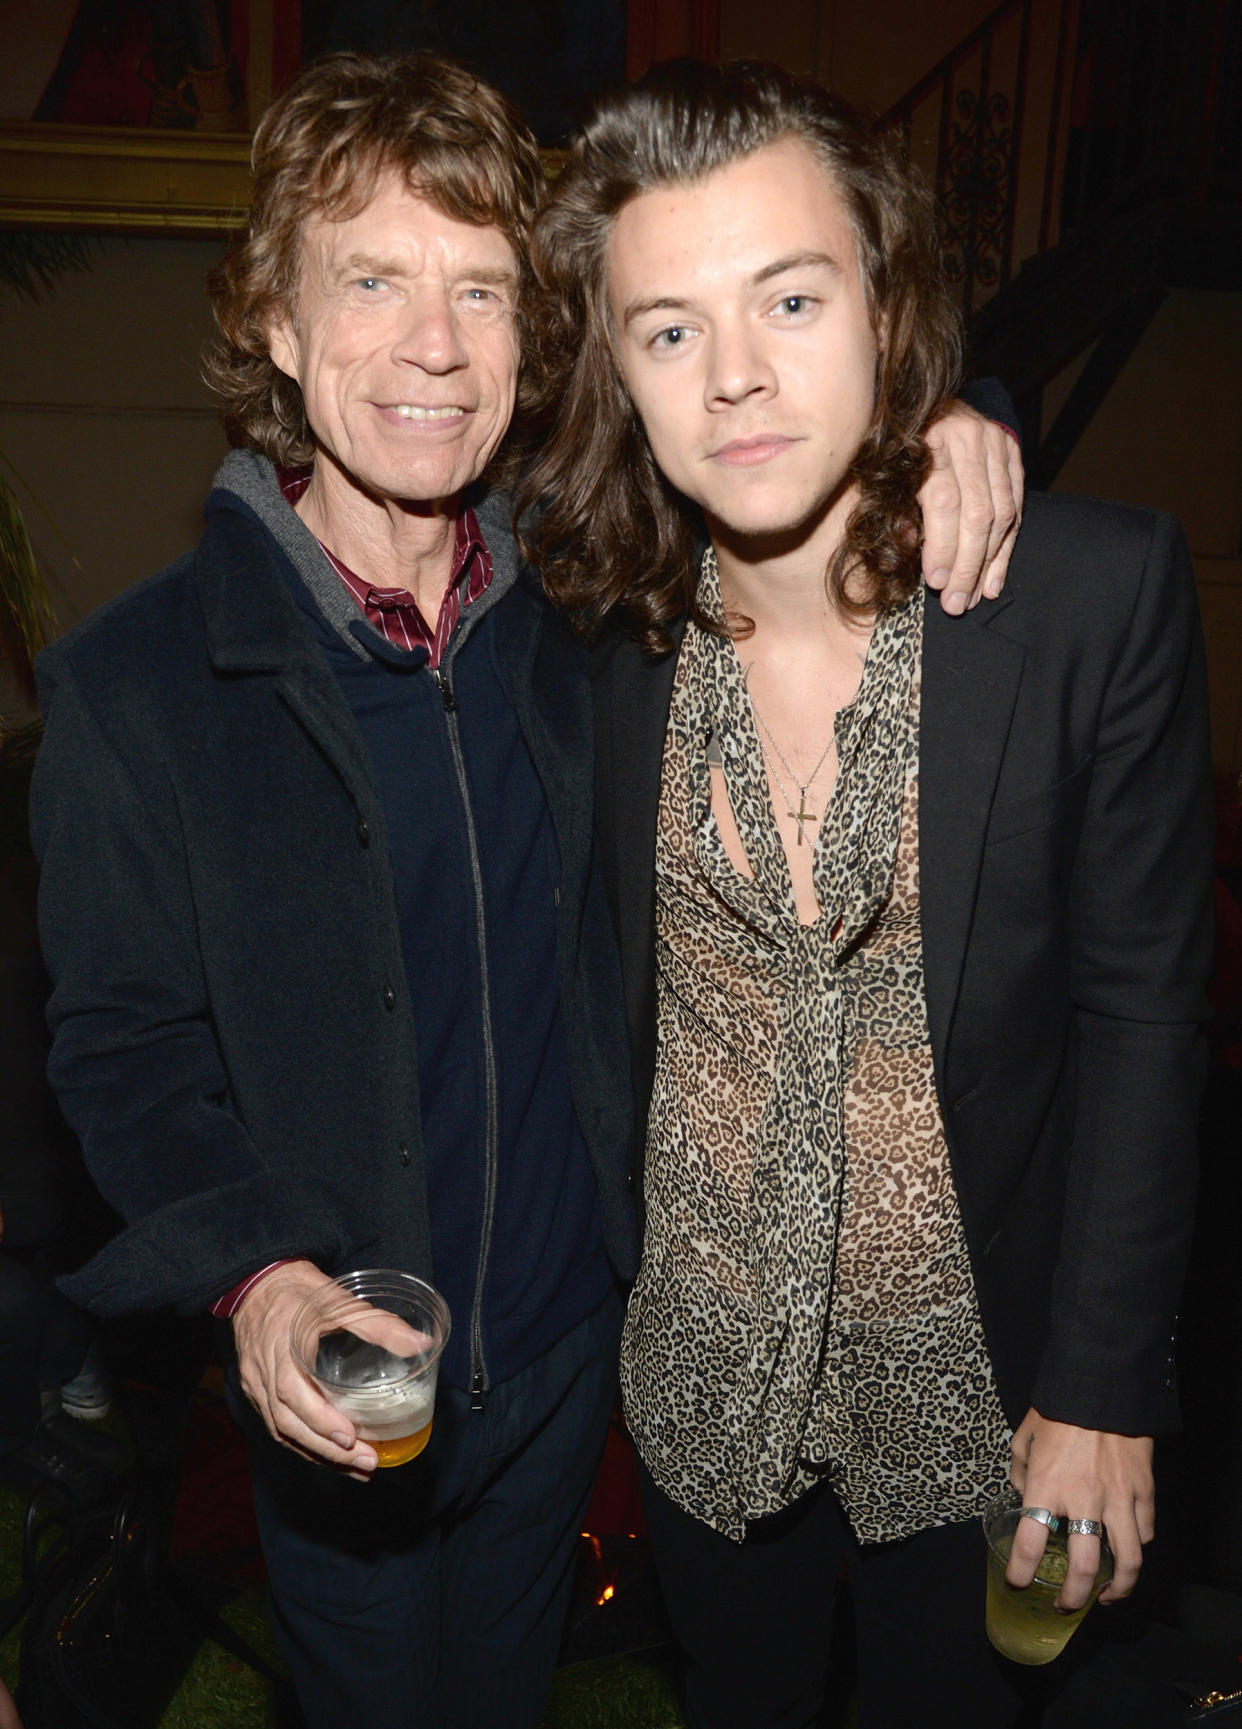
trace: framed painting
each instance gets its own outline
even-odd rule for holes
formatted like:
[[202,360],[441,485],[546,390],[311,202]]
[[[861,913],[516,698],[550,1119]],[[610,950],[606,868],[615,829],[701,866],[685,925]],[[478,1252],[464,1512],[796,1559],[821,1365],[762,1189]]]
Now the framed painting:
[[287,0],[39,0],[39,5],[0,10],[0,224],[100,232],[208,234],[233,228],[244,215],[249,195],[248,142],[252,118],[300,62],[300,6]]
[[0,226],[114,233],[213,235],[241,225],[249,199],[248,138],[255,118],[304,61],[337,49],[441,52],[472,66],[517,102],[552,161],[592,93],[669,53],[713,53],[718,0],[536,0],[349,0],[38,0],[38,4],[0,6]]

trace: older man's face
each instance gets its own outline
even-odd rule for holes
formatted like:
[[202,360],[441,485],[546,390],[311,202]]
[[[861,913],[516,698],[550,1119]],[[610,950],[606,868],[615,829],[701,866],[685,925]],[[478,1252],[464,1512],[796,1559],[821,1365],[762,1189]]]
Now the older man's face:
[[396,173],[382,177],[365,209],[347,221],[312,220],[306,225],[296,318],[280,321],[271,332],[271,358],[300,384],[314,440],[363,491],[380,500],[445,505],[481,473],[507,430],[514,404],[519,355],[517,335],[518,262],[510,242],[498,228],[460,223],[412,192]]

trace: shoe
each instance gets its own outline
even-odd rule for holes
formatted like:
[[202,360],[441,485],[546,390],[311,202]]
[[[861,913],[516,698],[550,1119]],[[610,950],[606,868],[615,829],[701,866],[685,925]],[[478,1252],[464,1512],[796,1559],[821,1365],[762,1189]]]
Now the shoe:
[[112,1385],[111,1378],[96,1345],[91,1343],[79,1373],[60,1387],[60,1406],[65,1415],[81,1422],[93,1422],[101,1420],[110,1413],[112,1404]]
[[0,1460],[0,1482],[29,1496],[57,1489],[78,1506],[85,1506],[108,1495],[128,1462],[128,1449],[124,1442],[109,1434],[91,1431],[59,1413],[40,1423],[32,1439]]

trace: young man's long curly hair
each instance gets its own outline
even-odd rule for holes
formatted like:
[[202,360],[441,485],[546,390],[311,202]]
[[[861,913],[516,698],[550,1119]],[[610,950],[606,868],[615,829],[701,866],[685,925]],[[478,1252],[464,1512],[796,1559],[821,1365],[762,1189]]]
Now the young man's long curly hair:
[[615,360],[606,271],[607,248],[615,216],[631,198],[664,186],[691,183],[767,146],[789,139],[803,140],[829,173],[853,227],[866,300],[880,349],[873,420],[850,471],[859,498],[825,580],[838,604],[855,613],[882,610],[908,595],[919,578],[917,493],[930,461],[921,433],[954,393],[961,365],[960,324],[942,273],[932,198],[904,161],[899,145],[860,113],[819,86],[771,66],[742,62],[715,68],[687,61],[660,66],[636,87],[605,97],[589,118],[533,235],[532,260],[543,291],[544,433],[517,489],[516,507],[526,514],[525,545],[550,594],[588,637],[615,616],[654,653],[669,647],[672,621],[696,615],[693,547],[702,530],[695,510],[661,476]]
[[[519,338],[527,351],[531,276],[528,251],[529,230],[543,198],[545,182],[537,147],[513,106],[502,95],[456,64],[431,55],[379,56],[340,52],[310,64],[264,113],[253,143],[254,190],[247,229],[209,276],[209,290],[220,335],[205,357],[205,377],[223,400],[222,419],[232,443],[258,449],[280,466],[304,466],[314,458],[314,444],[298,384],[279,370],[268,354],[269,334],[275,320],[296,317],[305,224],[310,218],[348,219],[365,207],[381,177],[393,171],[444,214],[461,222],[498,227],[512,244],[520,266]],[[528,376],[519,388],[519,402],[535,387]]]

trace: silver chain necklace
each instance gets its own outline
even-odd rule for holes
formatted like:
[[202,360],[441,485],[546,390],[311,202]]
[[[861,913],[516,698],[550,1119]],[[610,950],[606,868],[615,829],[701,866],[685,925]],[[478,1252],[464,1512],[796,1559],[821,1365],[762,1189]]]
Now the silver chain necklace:
[[797,845],[801,846],[806,838],[805,823],[819,821],[817,814],[806,810],[806,796],[835,745],[835,727],[811,774],[800,785],[797,776],[785,757],[748,689],[752,710],[759,726],[761,751],[774,779],[788,806],[792,806],[794,801],[766,748],[769,743],[793,784],[798,787],[798,809],[789,808],[786,813],[797,824],[798,832]]

